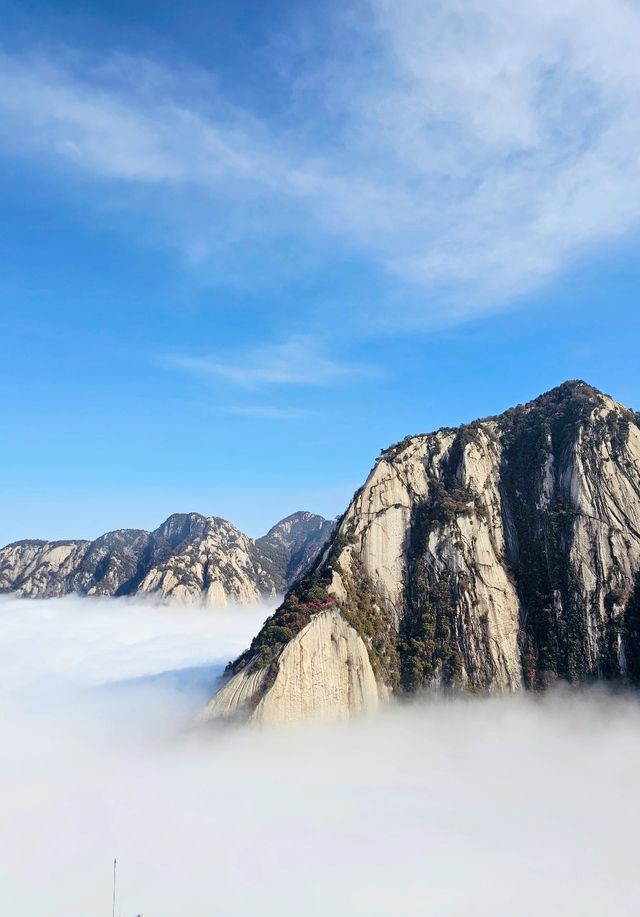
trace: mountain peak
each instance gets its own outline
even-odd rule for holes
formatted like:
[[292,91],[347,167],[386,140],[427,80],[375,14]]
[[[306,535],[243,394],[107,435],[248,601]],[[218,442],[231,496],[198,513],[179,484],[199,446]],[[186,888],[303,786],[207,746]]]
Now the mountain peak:
[[553,404],[558,404],[568,402],[577,402],[585,407],[594,407],[601,403],[611,402],[613,400],[609,396],[582,380],[568,380],[529,401],[522,407],[533,408]]
[[640,685],[640,417],[581,380],[569,380],[525,405],[462,426],[411,437],[384,452],[342,518],[336,532],[309,575],[297,581],[248,648],[229,668],[229,679],[207,708],[206,717],[238,715],[255,721],[280,721],[317,713],[342,718],[395,694],[447,690],[498,693],[543,689],[559,680],[577,684],[598,680]]
[[296,511],[275,523],[269,530],[260,540],[282,533],[298,531],[302,528],[307,529],[320,526],[327,522],[325,518],[309,511]]
[[316,514],[306,511],[298,511],[284,518],[274,525],[266,535],[256,540],[256,545],[269,565],[281,568],[284,561],[283,589],[288,587],[311,566],[315,558],[332,534],[336,524]]
[[[550,395],[555,394],[570,396],[577,394],[582,394],[587,393],[596,397],[606,397],[602,392],[582,379],[571,379],[563,382],[549,390],[546,394]],[[539,397],[544,397],[544,393],[543,395]]]

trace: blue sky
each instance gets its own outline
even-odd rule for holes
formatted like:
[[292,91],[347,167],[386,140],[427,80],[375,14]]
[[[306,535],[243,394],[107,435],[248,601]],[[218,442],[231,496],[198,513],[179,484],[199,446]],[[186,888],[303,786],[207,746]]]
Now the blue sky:
[[156,527],[170,512],[192,510],[225,516],[255,536],[287,513],[304,507],[330,516],[341,512],[382,447],[407,435],[497,412],[571,378],[583,378],[637,409],[640,405],[637,367],[640,203],[640,9],[636,3],[610,0],[511,3],[506,0],[365,0],[348,3],[4,3],[0,53],[0,198],[4,224],[0,243],[3,445],[0,455],[1,542],[26,537],[90,537],[117,526]]

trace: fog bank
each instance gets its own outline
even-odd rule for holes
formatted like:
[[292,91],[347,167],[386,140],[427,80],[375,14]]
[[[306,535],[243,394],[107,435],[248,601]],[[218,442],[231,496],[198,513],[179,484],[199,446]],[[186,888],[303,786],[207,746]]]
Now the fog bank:
[[640,706],[631,698],[611,698],[599,692],[524,699],[419,703],[353,724],[291,728],[278,731],[191,729],[192,716],[209,693],[225,661],[244,648],[269,608],[210,612],[66,599],[41,602],[0,601],[0,870],[0,911],[18,917],[111,914],[111,860],[119,857],[118,913],[123,917],[211,917],[215,915],[467,915],[630,915],[638,913],[636,822],[639,814]]

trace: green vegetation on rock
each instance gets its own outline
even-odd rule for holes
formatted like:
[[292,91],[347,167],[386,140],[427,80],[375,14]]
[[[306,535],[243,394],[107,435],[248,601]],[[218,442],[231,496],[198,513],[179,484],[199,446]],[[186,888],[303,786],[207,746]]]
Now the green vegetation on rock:
[[254,658],[256,668],[263,668],[271,665],[287,643],[297,635],[311,620],[313,616],[332,607],[335,599],[328,593],[327,588],[330,581],[330,571],[317,567],[293,586],[276,612],[267,619],[247,650],[226,668],[228,672],[237,673]]
[[341,606],[340,610],[344,618],[359,634],[367,647],[372,667],[377,680],[394,689],[398,687],[400,682],[399,661],[397,646],[397,637],[393,619],[383,602],[372,587],[360,562],[354,558],[350,574],[346,579],[347,600]]

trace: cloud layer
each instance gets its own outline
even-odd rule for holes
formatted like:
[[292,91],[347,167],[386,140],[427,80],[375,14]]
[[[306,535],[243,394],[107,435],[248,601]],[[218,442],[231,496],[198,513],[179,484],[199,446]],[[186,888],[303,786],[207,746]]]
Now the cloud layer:
[[14,153],[53,156],[86,175],[139,188],[136,205],[154,210],[192,260],[227,257],[275,245],[284,238],[317,253],[335,247],[369,261],[371,267],[404,286],[405,315],[395,307],[379,316],[369,304],[370,322],[417,322],[450,320],[493,307],[531,289],[581,255],[637,229],[640,206],[640,104],[636,89],[639,77],[640,8],[628,0],[596,0],[586,9],[583,0],[564,0],[560,4],[491,2],[357,0],[333,26],[331,60],[321,53],[322,34],[307,36],[309,62],[294,81],[282,59],[273,62],[285,75],[286,94],[275,117],[235,105],[222,96],[209,75],[118,54],[98,62],[52,52],[28,60],[0,59],[0,109],[8,127],[6,143]]
[[[269,731],[191,732],[188,724],[203,695],[202,663],[234,653],[265,609],[230,616],[112,602],[54,600],[0,603],[3,751],[0,761],[0,852],[2,909],[19,917],[107,911],[111,901],[111,863],[115,854],[119,863],[118,914],[141,913],[170,917],[183,912],[204,917],[214,913],[297,915],[408,914],[476,915],[635,914],[638,891],[636,861],[637,771],[640,760],[640,709],[637,702],[589,694],[579,697],[418,705],[350,725]],[[179,667],[183,678],[166,673]]]

